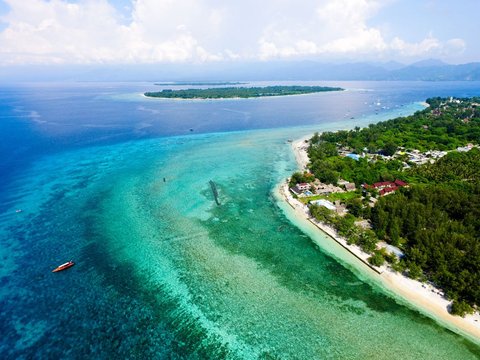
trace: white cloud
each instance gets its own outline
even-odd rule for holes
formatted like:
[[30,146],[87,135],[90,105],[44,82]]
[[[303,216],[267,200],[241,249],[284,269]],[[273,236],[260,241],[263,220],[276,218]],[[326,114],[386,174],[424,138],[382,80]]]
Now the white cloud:
[[461,39],[451,39],[443,43],[431,34],[429,34],[426,38],[419,42],[415,43],[408,43],[397,37],[393,39],[390,45],[390,48],[402,56],[407,57],[438,56],[453,55],[461,53],[465,50],[466,46],[465,42]]
[[265,59],[276,57],[310,55],[343,55],[382,51],[387,47],[379,29],[367,26],[367,20],[375,15],[381,6],[378,1],[368,0],[330,0],[318,2],[309,21],[296,23],[295,27],[289,27],[287,23],[278,23],[266,29],[262,37],[259,41],[261,58]]
[[446,49],[447,53],[454,52],[458,53],[462,53],[464,52],[466,48],[466,44],[464,40],[457,38],[453,38],[455,39],[451,39],[446,42],[444,48]]
[[[122,25],[119,13],[105,0],[87,0],[74,4],[59,0],[47,2],[40,0],[26,0],[18,1],[6,0],[12,9],[2,20],[9,25],[0,35],[0,51],[3,63],[62,63],[169,62],[218,60],[219,56],[208,52],[192,34],[196,29],[196,18],[210,17],[212,26],[218,25],[221,20],[221,15],[213,10],[202,13],[207,8],[199,8],[193,0],[162,1],[138,0],[133,4],[132,21],[129,25]],[[190,9],[186,13],[181,9]]]
[[392,40],[391,45],[391,49],[398,51],[402,56],[413,57],[430,53],[437,50],[441,47],[439,40],[430,35],[428,37],[417,43],[408,43],[401,39],[397,37]]
[[108,0],[83,0],[73,3],[63,0],[5,0],[11,10],[0,20],[7,26],[0,33],[0,64],[37,63],[115,63],[198,62],[226,60],[262,59],[304,57],[335,57],[354,58],[358,56],[380,57],[385,54],[412,57],[423,55],[459,53],[467,46],[462,39],[455,38],[444,42],[430,35],[413,43],[405,41],[399,34],[391,40],[387,39],[380,28],[370,25],[371,21],[382,8],[389,5],[393,0],[301,0],[264,0],[260,3],[253,0],[229,3],[219,0],[132,0],[128,22]]

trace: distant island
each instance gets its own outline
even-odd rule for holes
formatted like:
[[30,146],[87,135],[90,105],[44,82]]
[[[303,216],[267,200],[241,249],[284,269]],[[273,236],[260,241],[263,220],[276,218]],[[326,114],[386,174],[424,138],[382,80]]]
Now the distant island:
[[296,95],[332,91],[341,91],[345,89],[337,87],[309,86],[268,86],[264,87],[230,87],[220,88],[198,89],[174,90],[168,89],[158,92],[145,92],[144,95],[148,97],[165,98],[192,99],[215,99],[238,98],[253,98],[262,97]]
[[221,81],[218,82],[214,81],[197,81],[199,82],[191,81],[174,81],[172,82],[164,82],[154,83],[154,85],[161,86],[192,86],[190,85],[197,86],[215,86],[236,85],[241,85],[248,84],[245,82]]

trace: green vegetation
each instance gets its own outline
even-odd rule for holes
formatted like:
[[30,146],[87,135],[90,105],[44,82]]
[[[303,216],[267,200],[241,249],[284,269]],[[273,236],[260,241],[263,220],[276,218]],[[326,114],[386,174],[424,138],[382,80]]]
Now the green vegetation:
[[[471,160],[462,153],[452,152],[439,162],[443,167],[428,165],[421,167],[415,167],[409,171],[402,171],[406,162],[410,164],[407,155],[398,155],[393,159],[385,159],[382,155],[390,156],[400,147],[406,150],[416,149],[421,151],[434,150],[452,150],[470,142],[479,143],[480,137],[480,98],[447,100],[435,98],[426,100],[432,106],[405,118],[399,118],[371,125],[364,129],[357,128],[349,131],[327,132],[320,135],[316,134],[312,137],[308,151],[310,159],[310,170],[321,182],[336,184],[339,178],[353,182],[358,186],[365,183],[370,184],[380,181],[391,181],[398,179],[410,182],[423,182],[421,179],[434,171],[435,175],[430,181],[443,182],[453,177],[462,169],[462,181],[470,178],[480,170],[471,164],[465,164]],[[357,161],[347,157],[338,156],[340,149],[366,155]],[[470,173],[464,173],[465,169],[469,169]]]
[[174,90],[165,90],[158,92],[146,92],[144,95],[148,97],[169,98],[194,99],[211,99],[234,98],[248,98],[257,97],[276,96],[295,95],[331,91],[340,91],[344,89],[336,87],[308,86],[268,86],[266,87],[230,87],[220,88],[198,89]]
[[466,302],[471,305],[480,303],[480,243],[479,239],[480,229],[480,150],[474,148],[468,152],[452,152],[433,164],[418,167],[409,171],[411,178],[415,178],[417,182],[409,188],[380,199],[372,211],[371,220],[378,237],[403,248],[405,252],[405,268],[409,270],[409,276],[416,278],[424,274],[430,280],[445,290],[449,298]]
[[459,316],[463,317],[468,314],[473,314],[474,310],[469,304],[464,301],[460,301],[454,300],[451,306],[451,313],[455,315],[459,315]]
[[355,226],[356,217],[350,214],[346,214],[345,216],[339,216],[332,211],[322,206],[312,204],[310,207],[310,212],[313,217],[319,221],[332,225],[341,236],[345,237],[348,243],[360,246],[365,252],[370,253],[376,249],[376,245],[379,240],[374,231],[370,230],[365,230],[356,225]]
[[[409,183],[409,187],[398,188],[394,193],[380,198],[375,190],[370,190],[363,199],[359,197],[344,199],[350,216],[370,220],[373,230],[359,229],[351,218],[344,220],[324,208],[312,207],[312,215],[318,219],[332,224],[350,244],[357,244],[372,255],[368,261],[377,267],[387,259],[395,270],[404,272],[411,278],[430,281],[443,289],[448,297],[454,300],[451,312],[462,316],[472,311],[480,302],[480,150],[474,147],[468,152],[453,151],[458,147],[480,142],[480,98],[462,99],[447,99],[435,98],[426,100],[431,106],[411,116],[378,123],[363,129],[315,134],[311,140],[309,149],[310,171],[323,182],[335,184],[340,178],[356,183],[357,187],[365,183],[370,184],[381,181],[403,180]],[[405,152],[414,149],[424,152],[431,150],[450,151],[439,159],[428,160],[426,165],[414,165],[399,149]],[[400,261],[375,248],[379,239],[401,248],[405,255]],[[358,161],[341,155],[349,152],[364,154]],[[373,209],[367,205],[369,196],[379,198]]]
[[340,178],[353,182],[358,187],[365,183],[370,184],[379,181],[392,181],[396,179],[406,180],[405,174],[401,171],[403,166],[401,161],[397,160],[390,161],[378,160],[374,162],[369,161],[365,158],[361,158],[357,161],[347,157],[334,156],[326,158],[320,158],[310,155],[311,164],[310,169],[315,176],[322,182],[327,183],[336,184]]
[[433,98],[426,101],[431,106],[408,117],[402,117],[371,125],[366,128],[347,131],[327,132],[312,138],[312,143],[318,145],[320,141],[347,147],[359,154],[366,150],[371,153],[381,152],[386,155],[392,154],[393,150],[400,146],[410,149],[416,149],[423,151],[432,149],[443,150],[451,150],[470,142],[478,142],[480,138],[480,105],[480,98],[464,99],[456,99],[451,102],[447,99]]
[[244,82],[240,82],[218,81],[220,82],[212,81],[201,81],[197,82],[181,81],[177,81],[175,82],[166,82],[156,83],[153,85],[164,86],[186,86],[190,85],[201,86],[212,86],[233,85],[239,85],[248,84]]
[[315,177],[311,173],[305,172],[301,173],[299,172],[295,172],[291,177],[290,179],[289,186],[292,187],[299,183],[309,183],[314,181]]
[[328,223],[332,223],[334,218],[336,218],[335,214],[330,210],[322,206],[321,206],[313,204],[310,207],[310,212],[313,217],[320,221]]
[[434,164],[430,164],[413,169],[409,172],[410,178],[416,178],[418,182],[437,183],[437,184],[448,183],[453,186],[455,184],[460,187],[466,184],[478,182],[480,178],[480,149],[474,148],[468,152],[451,152],[449,153]]
[[373,265],[378,267],[383,265],[385,263],[385,259],[384,252],[377,250],[376,249],[373,253],[373,255],[368,259],[369,263]]

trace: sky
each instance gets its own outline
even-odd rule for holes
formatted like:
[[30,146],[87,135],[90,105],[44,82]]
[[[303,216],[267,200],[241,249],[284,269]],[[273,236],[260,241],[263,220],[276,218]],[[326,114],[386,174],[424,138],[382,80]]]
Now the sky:
[[480,13],[480,0],[238,0],[49,0],[0,0],[0,66],[52,64],[76,65],[95,64],[155,64],[162,63],[197,64],[221,62],[240,62],[307,59],[328,62],[374,61],[379,62],[395,61],[409,63],[424,59],[439,59],[452,64],[480,61],[480,23],[477,18]]

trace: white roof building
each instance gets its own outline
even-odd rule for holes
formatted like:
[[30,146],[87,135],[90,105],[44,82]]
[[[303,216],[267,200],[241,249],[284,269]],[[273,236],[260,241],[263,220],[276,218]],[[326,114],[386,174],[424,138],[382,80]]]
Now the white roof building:
[[313,204],[325,207],[330,210],[335,211],[336,211],[336,207],[333,203],[329,201],[324,199],[319,199],[321,200],[317,200],[310,202]]

